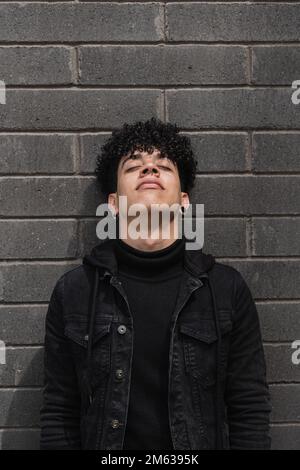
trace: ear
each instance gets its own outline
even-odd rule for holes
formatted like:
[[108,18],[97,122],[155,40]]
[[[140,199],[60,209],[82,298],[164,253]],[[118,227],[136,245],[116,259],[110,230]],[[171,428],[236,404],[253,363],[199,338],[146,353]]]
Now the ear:
[[185,208],[185,210],[189,207],[190,203],[188,193],[184,192],[181,192],[181,206],[184,206]]
[[108,196],[108,205],[111,206],[112,209],[111,209],[114,215],[117,215],[119,210],[118,207],[118,200],[117,193],[110,193]]

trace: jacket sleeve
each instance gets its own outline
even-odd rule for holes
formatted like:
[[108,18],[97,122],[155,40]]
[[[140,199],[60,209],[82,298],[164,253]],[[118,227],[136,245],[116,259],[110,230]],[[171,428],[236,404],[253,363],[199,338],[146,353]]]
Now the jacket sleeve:
[[63,306],[64,288],[64,277],[62,276],[57,282],[51,296],[46,317],[45,334],[44,365],[44,377],[43,400],[42,406],[40,410],[41,426],[41,432],[40,449],[45,450],[50,449],[54,450],[59,449],[81,449],[80,434],[80,395],[78,387],[76,372],[67,339],[64,335]]
[[271,409],[269,390],[266,377],[266,366],[259,321],[258,313],[251,293],[247,284],[240,273],[236,270],[236,279],[234,295],[233,329],[232,328],[225,396],[229,432],[230,449],[270,449],[271,444],[269,420]]

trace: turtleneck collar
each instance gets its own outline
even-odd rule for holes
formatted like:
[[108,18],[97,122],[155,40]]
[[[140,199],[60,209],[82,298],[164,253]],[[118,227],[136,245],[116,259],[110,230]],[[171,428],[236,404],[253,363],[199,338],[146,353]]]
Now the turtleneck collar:
[[115,239],[115,250],[119,273],[124,274],[131,277],[153,279],[154,280],[160,280],[172,277],[176,277],[182,270],[183,266],[185,246],[185,237],[176,239],[170,246],[159,250],[151,251],[140,250],[129,245],[120,238]]

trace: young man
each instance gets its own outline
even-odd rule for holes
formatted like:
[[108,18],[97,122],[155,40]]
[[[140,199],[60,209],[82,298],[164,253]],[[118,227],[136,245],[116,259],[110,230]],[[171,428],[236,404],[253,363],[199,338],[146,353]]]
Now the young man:
[[153,119],[125,126],[113,132],[98,158],[96,172],[102,191],[118,221],[117,239],[108,239],[100,243],[83,260],[83,264],[66,273],[58,280],[51,297],[46,320],[44,401],[41,411],[41,449],[141,449],[145,450],[252,449],[270,449],[269,416],[271,410],[264,355],[257,311],[253,298],[244,279],[235,268],[217,262],[213,256],[199,250],[186,250],[184,237],[178,237],[178,218],[170,217],[170,238],[163,238],[161,221],[155,228],[157,237],[135,238],[127,230],[125,239],[120,237],[120,222],[128,219],[128,228],[132,218],[119,204],[120,196],[126,196],[128,209],[135,203],[144,204],[147,216],[155,203],[189,207],[189,192],[195,183],[196,163],[189,138],[179,134],[177,126]]

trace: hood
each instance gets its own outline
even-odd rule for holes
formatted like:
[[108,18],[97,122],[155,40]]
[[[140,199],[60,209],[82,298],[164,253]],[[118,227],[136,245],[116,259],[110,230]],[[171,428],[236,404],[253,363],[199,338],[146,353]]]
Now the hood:
[[[114,239],[108,239],[96,245],[91,251],[90,254],[83,257],[83,264],[87,264],[98,268],[100,276],[107,270],[113,275],[117,275],[117,262],[113,246],[114,244]],[[184,263],[185,269],[193,275],[198,277],[210,271],[215,263],[215,259],[213,255],[203,253],[203,249],[198,249],[194,250],[185,250]]]

